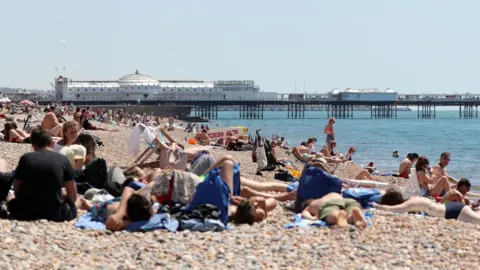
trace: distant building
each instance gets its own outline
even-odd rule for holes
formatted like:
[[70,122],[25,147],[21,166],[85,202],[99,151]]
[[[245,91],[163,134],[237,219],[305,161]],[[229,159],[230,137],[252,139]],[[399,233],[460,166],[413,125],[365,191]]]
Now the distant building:
[[249,80],[225,81],[167,81],[157,80],[147,75],[142,74],[137,71],[135,73],[124,76],[116,81],[76,81],[66,77],[62,76],[55,78],[55,100],[60,101],[121,101],[156,100],[268,100],[277,99],[277,93],[273,92],[261,92],[259,86],[255,85],[253,81]]
[[331,97],[337,100],[346,101],[397,101],[397,92],[394,92],[392,89],[388,88],[384,90],[380,90],[375,88],[357,89],[348,88],[343,90],[335,88],[328,93]]

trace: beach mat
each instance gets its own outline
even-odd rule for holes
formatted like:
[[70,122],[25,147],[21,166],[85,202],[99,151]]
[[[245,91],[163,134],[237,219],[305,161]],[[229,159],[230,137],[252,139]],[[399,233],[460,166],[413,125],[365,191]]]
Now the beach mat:
[[[162,229],[165,229],[171,232],[177,231],[179,227],[179,222],[174,219],[170,219],[170,215],[166,214],[154,214],[151,219],[147,221],[143,221],[133,222],[127,227],[126,231],[150,231]],[[87,213],[80,217],[76,224],[76,228],[84,229],[97,230],[107,230],[105,224],[99,221],[96,221],[91,213]]]
[[[292,228],[311,227],[326,227],[330,226],[324,221],[320,220],[315,220],[315,221],[307,219],[302,218],[300,213],[295,215],[295,217],[294,222],[287,224],[284,228],[288,229]],[[371,221],[373,217],[373,213],[369,211],[368,211],[364,213],[365,216],[367,221],[367,225],[370,226],[372,225]]]

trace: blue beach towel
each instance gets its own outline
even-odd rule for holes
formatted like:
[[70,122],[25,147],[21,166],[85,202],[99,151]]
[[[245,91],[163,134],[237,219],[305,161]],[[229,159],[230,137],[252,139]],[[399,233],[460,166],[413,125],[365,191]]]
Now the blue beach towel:
[[343,197],[345,198],[349,198],[354,199],[359,203],[360,203],[363,208],[369,208],[371,207],[370,203],[372,202],[379,203],[381,199],[383,196],[380,190],[376,189],[366,188],[351,188],[343,191]]
[[[179,225],[178,221],[174,219],[170,219],[170,216],[167,214],[156,214],[148,221],[143,221],[133,222],[127,227],[126,231],[151,231],[161,229],[166,229],[172,232],[177,231]],[[80,217],[76,223],[76,227],[81,229],[100,230],[107,230],[105,224],[99,221],[96,221],[91,213],[87,213]]]
[[[306,227],[312,226],[310,227],[325,227],[329,226],[325,221],[319,220],[314,221],[307,219],[301,218],[301,214],[297,214],[296,213],[295,218],[293,223],[289,223],[283,227],[287,229],[293,228]],[[364,214],[366,218],[368,226],[372,226],[372,225],[371,221],[373,217],[373,213],[367,210]]]

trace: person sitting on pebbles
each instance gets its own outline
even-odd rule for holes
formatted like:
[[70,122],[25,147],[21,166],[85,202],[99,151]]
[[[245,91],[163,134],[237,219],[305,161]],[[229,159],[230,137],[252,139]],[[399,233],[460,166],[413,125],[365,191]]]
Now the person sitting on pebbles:
[[339,193],[329,193],[321,198],[314,200],[307,200],[305,203],[306,206],[301,214],[304,219],[316,220],[318,219],[326,222],[330,225],[335,225],[341,227],[347,227],[349,224],[354,225],[359,229],[365,229],[367,226],[367,221],[364,215],[362,206],[354,199],[344,198]]

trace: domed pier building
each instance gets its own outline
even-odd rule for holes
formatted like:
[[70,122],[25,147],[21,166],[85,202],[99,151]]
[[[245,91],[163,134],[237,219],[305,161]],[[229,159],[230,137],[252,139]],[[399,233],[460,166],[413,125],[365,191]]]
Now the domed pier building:
[[254,84],[254,81],[250,80],[218,81],[198,81],[158,80],[146,75],[142,74],[137,70],[136,72],[122,77],[116,81],[78,81],[62,76],[55,77],[55,97],[56,101],[73,102],[103,101],[110,102],[127,102],[147,100],[252,100],[272,100],[277,99],[277,92],[261,92],[260,87]]

